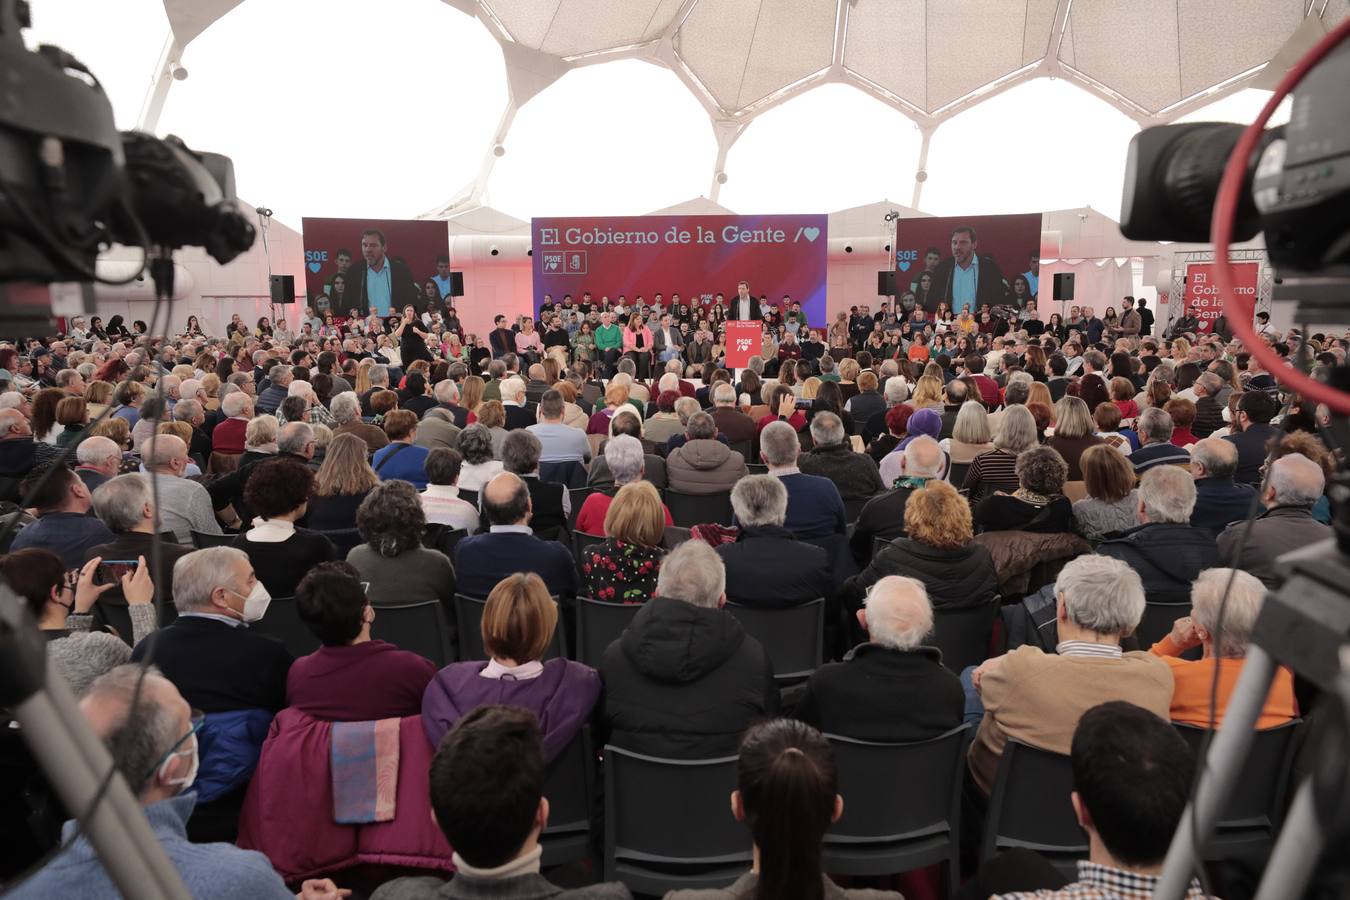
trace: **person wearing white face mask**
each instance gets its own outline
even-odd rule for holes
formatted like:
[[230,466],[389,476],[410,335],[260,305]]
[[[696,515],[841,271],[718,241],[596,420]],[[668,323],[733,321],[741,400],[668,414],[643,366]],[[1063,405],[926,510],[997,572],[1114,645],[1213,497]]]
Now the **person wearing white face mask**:
[[[263,617],[272,598],[257,577],[246,553],[230,547],[216,547],[188,553],[173,566],[174,603],[179,615],[172,625],[161,630],[156,639],[153,661],[192,705],[209,713],[245,710],[264,710],[274,713],[284,708],[286,679],[293,658],[282,644],[247,627]],[[144,643],[132,655],[138,661],[147,650]]]
[[[306,880],[299,895],[291,894],[264,855],[223,843],[196,844],[187,840],[187,822],[196,804],[195,781],[200,766],[198,734],[204,715],[191,707],[173,684],[152,667],[143,675],[138,665],[121,665],[96,679],[80,702],[80,709],[90,727],[107,745],[117,769],[141,803],[153,833],[183,881],[189,895],[200,900],[246,897],[264,900],[334,900],[347,895],[327,879]],[[71,820],[63,826],[63,839],[70,845],[8,896],[23,898],[74,896],[95,900],[121,898],[85,834],[75,837],[78,822]]]

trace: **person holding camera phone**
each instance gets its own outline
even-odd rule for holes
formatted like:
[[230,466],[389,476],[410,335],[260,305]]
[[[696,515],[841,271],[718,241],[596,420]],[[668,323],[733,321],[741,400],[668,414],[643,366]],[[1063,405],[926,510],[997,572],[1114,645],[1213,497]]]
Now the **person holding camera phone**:
[[157,618],[153,604],[154,586],[144,556],[133,560],[108,560],[94,556],[77,569],[66,569],[57,555],[42,548],[30,548],[13,552],[0,558],[0,577],[27,601],[30,610],[44,636],[50,641],[75,633],[94,631],[94,605],[102,595],[119,584],[131,610],[132,644],[137,643],[157,629]]

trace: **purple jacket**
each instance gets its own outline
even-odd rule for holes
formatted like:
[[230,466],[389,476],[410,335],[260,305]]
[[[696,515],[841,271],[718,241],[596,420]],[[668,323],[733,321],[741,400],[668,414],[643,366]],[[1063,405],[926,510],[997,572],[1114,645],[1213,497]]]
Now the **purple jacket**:
[[448,665],[434,677],[423,695],[422,718],[426,733],[433,746],[438,746],[442,737],[463,717],[476,708],[486,705],[508,705],[532,711],[539,720],[546,759],[551,761],[562,753],[587,722],[600,694],[601,684],[597,671],[577,662],[553,658],[545,662],[543,671],[537,678],[526,680],[488,679],[479,675],[488,663],[484,661],[467,661]]

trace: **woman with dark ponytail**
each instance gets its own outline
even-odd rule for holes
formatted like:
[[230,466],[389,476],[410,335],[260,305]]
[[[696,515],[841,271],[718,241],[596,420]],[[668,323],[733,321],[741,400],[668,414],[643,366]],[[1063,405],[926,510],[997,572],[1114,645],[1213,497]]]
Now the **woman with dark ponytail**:
[[666,899],[695,900],[871,900],[901,899],[898,893],[868,889],[842,889],[829,880],[822,868],[822,842],[825,831],[843,813],[843,798],[837,794],[838,777],[831,749],[821,732],[801,722],[788,719],[775,719],[750,728],[740,744],[737,789],[732,795],[732,813],[750,829],[754,843],[754,868],[728,888],[672,892]]

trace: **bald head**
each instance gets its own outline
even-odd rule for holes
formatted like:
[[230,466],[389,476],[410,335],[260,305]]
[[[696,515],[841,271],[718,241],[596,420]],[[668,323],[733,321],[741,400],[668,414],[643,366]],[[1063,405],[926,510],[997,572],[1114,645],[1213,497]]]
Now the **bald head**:
[[0,413],[0,440],[21,439],[31,437],[32,433],[28,420],[17,409],[2,409]]
[[907,476],[930,478],[938,476],[944,455],[938,442],[927,436],[920,436],[911,440],[904,451],[904,471]]
[[916,579],[900,576],[888,576],[879,580],[868,593],[863,610],[859,610],[859,621],[868,632],[871,641],[896,650],[907,651],[920,646],[933,627],[933,612],[924,585]]
[[183,440],[175,435],[161,433],[146,441],[144,445],[144,452],[148,457],[148,466],[157,473],[180,475],[186,470],[188,459],[187,445]]
[[1191,462],[1192,472],[1196,478],[1231,478],[1236,471],[1238,464],[1238,450],[1236,444],[1220,438],[1206,438],[1193,445],[1191,449]]
[[115,442],[104,436],[92,436],[84,439],[78,446],[76,452],[77,459],[82,467],[94,469],[110,478],[118,474],[122,458],[121,450]]
[[1319,499],[1325,488],[1325,476],[1321,467],[1303,454],[1290,454],[1276,460],[1270,467],[1266,497],[1266,506],[1310,506]]
[[519,525],[528,523],[531,511],[529,492],[523,480],[514,473],[503,472],[492,479],[485,487],[481,496],[482,505],[490,525]]

